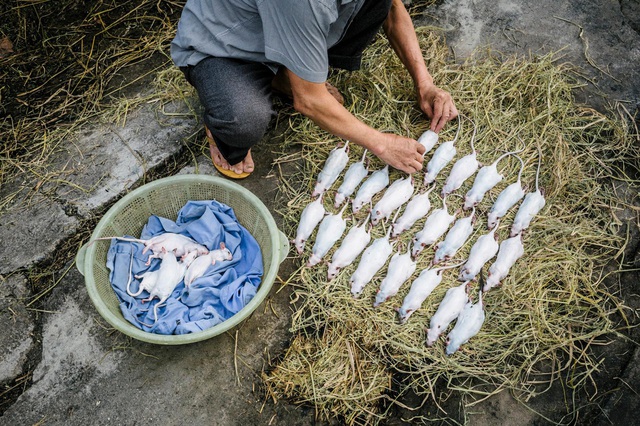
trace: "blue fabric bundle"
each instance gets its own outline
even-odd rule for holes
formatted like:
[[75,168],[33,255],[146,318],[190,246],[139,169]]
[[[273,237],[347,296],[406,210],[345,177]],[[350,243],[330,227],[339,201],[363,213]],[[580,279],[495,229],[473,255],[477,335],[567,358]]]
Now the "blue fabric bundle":
[[120,306],[123,316],[131,323],[144,331],[161,334],[183,334],[202,331],[229,318],[242,309],[255,295],[263,274],[262,253],[254,237],[238,223],[232,208],[215,200],[205,201],[190,201],[180,210],[176,222],[157,216],[150,217],[139,238],[145,240],[166,232],[178,233],[191,238],[211,250],[219,249],[222,241],[233,255],[232,261],[219,261],[208,268],[204,276],[195,280],[187,290],[181,281],[165,304],[158,308],[158,321],[154,319],[153,306],[159,302],[158,298],[143,304],[142,299],[150,296],[146,290],[134,299],[125,291],[131,275],[130,292],[137,293],[141,281],[132,276],[159,269],[161,259],[153,259],[149,266],[144,265],[151,252],[143,254],[144,244],[113,239],[107,257],[107,266],[110,271],[110,281],[120,301]]

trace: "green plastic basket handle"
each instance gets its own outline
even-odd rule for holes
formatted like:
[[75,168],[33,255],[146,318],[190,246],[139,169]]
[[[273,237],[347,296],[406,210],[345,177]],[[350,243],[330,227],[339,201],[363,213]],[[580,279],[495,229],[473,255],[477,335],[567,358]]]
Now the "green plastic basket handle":
[[84,276],[85,275],[84,266],[85,259],[87,248],[89,243],[86,243],[79,249],[77,255],[76,253],[75,262],[76,267],[80,273]]
[[280,263],[282,263],[286,258],[289,251],[289,241],[285,234],[282,231],[278,230],[280,242]]

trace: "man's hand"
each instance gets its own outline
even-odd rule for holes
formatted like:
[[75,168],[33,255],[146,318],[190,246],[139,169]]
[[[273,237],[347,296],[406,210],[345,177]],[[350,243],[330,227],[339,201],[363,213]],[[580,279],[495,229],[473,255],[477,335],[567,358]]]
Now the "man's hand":
[[437,133],[443,128],[446,122],[456,117],[458,113],[450,94],[434,85],[433,80],[426,67],[411,18],[401,0],[393,0],[389,14],[383,26],[385,32],[393,49],[411,76],[416,88],[420,107],[431,119],[431,130]]
[[424,112],[431,118],[431,124],[430,129],[437,133],[441,130],[448,121],[452,120],[458,116],[458,111],[450,94],[444,90],[439,88],[431,83],[426,83],[417,87],[419,105]]
[[425,151],[425,147],[413,139],[407,138],[394,134],[386,133],[382,133],[384,139],[372,150],[374,154],[386,163],[395,168],[410,174],[421,170],[423,166],[423,158]]
[[391,166],[407,173],[413,173],[422,169],[425,148],[415,140],[394,134],[379,132],[359,120],[340,104],[328,90],[324,83],[312,83],[300,78],[289,70],[285,70],[286,76],[290,84],[295,109],[312,120],[323,129],[339,137],[366,148],[372,153]]

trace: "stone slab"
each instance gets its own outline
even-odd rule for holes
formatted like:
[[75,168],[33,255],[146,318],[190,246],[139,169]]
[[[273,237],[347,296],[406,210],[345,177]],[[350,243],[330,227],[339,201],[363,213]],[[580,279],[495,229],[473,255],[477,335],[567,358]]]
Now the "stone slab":
[[178,154],[184,147],[183,140],[193,133],[197,122],[187,103],[176,103],[165,106],[163,114],[155,104],[145,105],[129,114],[123,126],[104,123],[95,125],[70,139],[62,150],[56,154],[51,164],[51,171],[62,171],[64,175],[62,181],[43,185],[43,191],[54,191],[57,197],[74,209],[81,218],[88,218],[94,210],[113,202],[141,182],[146,173]]
[[0,214],[0,274],[7,274],[22,268],[28,268],[50,256],[61,243],[76,233],[78,225],[78,221],[75,217],[67,215],[64,207],[59,203],[39,195],[35,195],[32,199],[19,202]]
[[561,51],[557,58],[560,63],[567,62],[580,68],[587,86],[583,92],[578,94],[579,100],[593,106],[602,111],[611,103],[619,100],[633,113],[640,105],[640,66],[640,35],[638,31],[638,18],[635,13],[640,7],[637,0],[611,1],[591,0],[576,2],[558,2],[553,0],[525,1],[500,0],[492,2],[481,2],[470,0],[441,2],[435,9],[429,9],[424,16],[418,19],[419,23],[442,27],[445,31],[447,43],[460,61],[470,56],[474,50],[492,49],[492,51],[523,56],[538,55]]
[[33,374],[33,383],[0,418],[0,424],[14,425],[43,423],[49,425],[126,424],[214,424],[234,426],[267,425],[307,425],[313,423],[313,410],[292,407],[283,402],[277,406],[263,399],[260,389],[260,374],[268,355],[282,352],[290,337],[287,331],[290,312],[288,308],[289,292],[273,290],[265,302],[242,324],[226,333],[202,342],[179,346],[159,346],[133,340],[110,328],[93,307],[84,286],[83,278],[73,267],[48,298],[42,332],[42,359]]
[[16,274],[4,279],[0,279],[0,330],[4,330],[0,335],[0,383],[7,383],[14,380],[21,374],[29,352],[33,349],[35,343],[33,334],[35,326],[33,318],[26,309],[25,300],[29,293],[26,284],[26,278],[20,274]]

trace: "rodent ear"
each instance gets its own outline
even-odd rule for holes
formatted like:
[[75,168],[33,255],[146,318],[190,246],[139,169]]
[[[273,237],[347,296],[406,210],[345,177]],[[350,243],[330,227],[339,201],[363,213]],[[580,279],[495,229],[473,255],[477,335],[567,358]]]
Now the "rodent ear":
[[220,248],[224,250],[226,247],[224,242],[220,242]]

